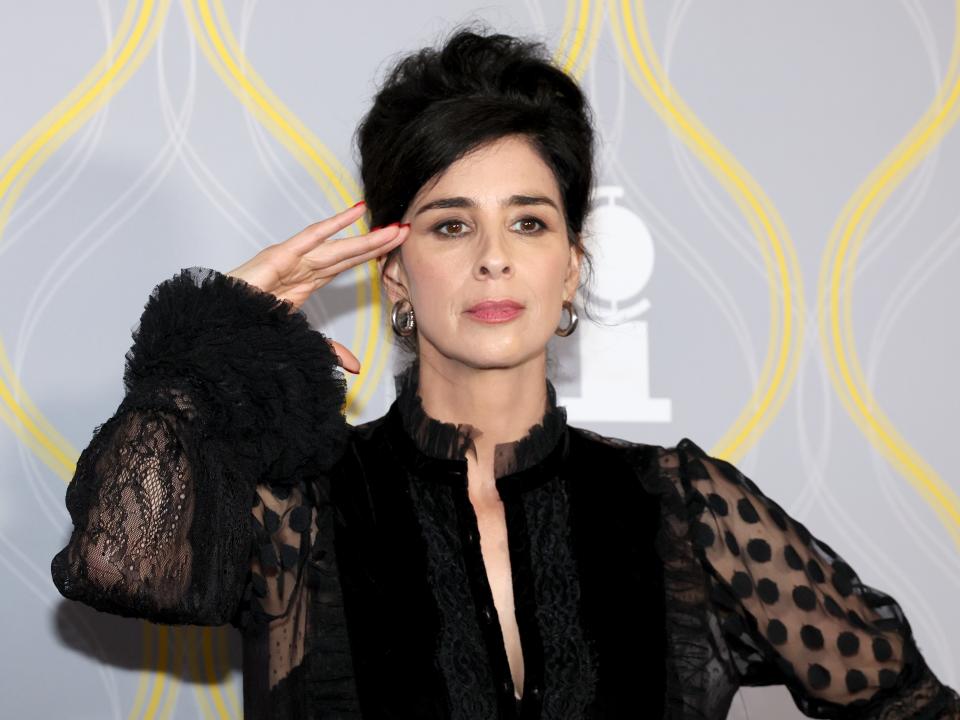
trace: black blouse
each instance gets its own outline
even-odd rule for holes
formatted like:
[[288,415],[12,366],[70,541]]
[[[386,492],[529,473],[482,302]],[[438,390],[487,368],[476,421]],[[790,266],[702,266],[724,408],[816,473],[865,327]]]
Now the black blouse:
[[579,719],[640,717],[696,720],[724,718],[739,686],[784,684],[806,716],[836,718],[960,718],[960,696],[939,681],[926,663],[894,598],[866,585],[830,546],[816,538],[730,463],[708,455],[687,437],[673,447],[634,443],[570,426],[549,379],[544,417],[521,440],[496,446],[495,479],[505,512],[516,616],[525,666],[522,700],[513,683],[481,552],[477,519],[467,493],[467,454],[480,430],[429,418],[419,401],[416,364],[394,377],[398,395],[384,416],[353,427],[343,419],[346,383],[330,346],[289,303],[211,269],[189,268],[157,286],[145,306],[124,371],[125,396],[114,415],[96,428],[65,495],[74,528],[69,543],[52,559],[52,577],[61,594],[103,611],[169,624],[232,625],[243,633],[244,712],[247,718]]

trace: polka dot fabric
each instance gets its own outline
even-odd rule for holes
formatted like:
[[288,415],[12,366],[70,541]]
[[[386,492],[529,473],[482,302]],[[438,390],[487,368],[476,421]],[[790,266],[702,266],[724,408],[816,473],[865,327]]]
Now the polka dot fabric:
[[[708,455],[686,437],[674,448],[660,449],[659,468],[682,495],[688,541],[703,566],[710,611],[742,685],[785,684],[802,712],[813,717],[901,718],[912,717],[960,717],[960,702],[953,691],[940,685],[928,670],[915,644],[908,621],[893,597],[863,584],[853,569],[826,543],[818,539],[730,463]],[[920,714],[941,707],[950,714]]]
[[275,487],[260,484],[256,489],[251,516],[254,533],[254,545],[251,558],[250,609],[254,621],[269,622],[287,614],[297,590],[303,566],[303,551],[311,545],[315,536],[315,513],[301,488]]
[[268,661],[269,684],[271,688],[302,662],[305,645],[307,608],[309,597],[305,576],[308,551],[316,542],[317,528],[315,503],[308,495],[305,482],[295,487],[257,485],[250,518],[253,530],[249,581],[244,593],[239,625],[244,632],[260,632],[270,650]]

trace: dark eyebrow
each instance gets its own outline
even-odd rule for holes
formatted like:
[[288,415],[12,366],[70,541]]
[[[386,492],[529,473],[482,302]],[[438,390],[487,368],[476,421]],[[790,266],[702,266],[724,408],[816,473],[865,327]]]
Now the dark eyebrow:
[[[473,199],[461,196],[456,196],[434,200],[424,205],[417,210],[414,216],[418,216],[422,213],[432,209],[447,208],[476,208],[477,204]],[[502,207],[516,206],[547,205],[560,212],[556,203],[548,197],[539,195],[529,195],[515,194],[500,203]]]

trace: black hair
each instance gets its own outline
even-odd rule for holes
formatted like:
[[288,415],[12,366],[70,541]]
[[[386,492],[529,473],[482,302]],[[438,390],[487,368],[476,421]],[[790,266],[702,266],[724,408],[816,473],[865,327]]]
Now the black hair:
[[[427,47],[403,56],[389,72],[355,132],[362,182],[371,227],[401,220],[409,204],[424,185],[470,151],[507,135],[522,134],[553,172],[560,190],[568,238],[584,257],[588,278],[592,273],[591,257],[583,244],[583,229],[595,180],[595,136],[591,109],[577,82],[552,61],[550,51],[543,42],[484,30],[473,23],[456,27],[439,47]],[[404,350],[416,354],[416,333],[397,342]]]

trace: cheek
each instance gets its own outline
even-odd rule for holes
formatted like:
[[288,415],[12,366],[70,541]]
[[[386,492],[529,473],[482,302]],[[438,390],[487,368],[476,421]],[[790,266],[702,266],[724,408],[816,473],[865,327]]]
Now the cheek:
[[542,305],[545,312],[553,312],[554,306],[559,307],[562,302],[567,259],[565,255],[562,259],[552,259],[547,262],[541,262],[531,275],[535,280],[535,293]]
[[463,263],[449,257],[422,257],[411,258],[407,265],[410,294],[415,307],[427,314],[435,315],[439,313],[445,313],[461,299],[459,291],[462,286]]

